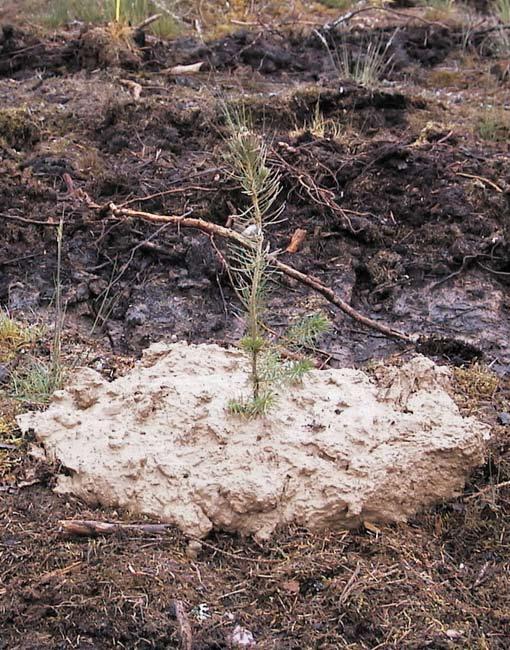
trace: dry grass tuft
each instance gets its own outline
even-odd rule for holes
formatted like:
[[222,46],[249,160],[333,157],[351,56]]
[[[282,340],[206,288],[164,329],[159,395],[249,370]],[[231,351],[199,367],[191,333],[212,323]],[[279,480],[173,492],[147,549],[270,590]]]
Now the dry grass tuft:
[[0,313],[0,363],[4,363],[10,361],[20,352],[24,352],[29,348],[33,346],[41,335],[41,329],[37,327],[23,325],[14,320],[7,313]]

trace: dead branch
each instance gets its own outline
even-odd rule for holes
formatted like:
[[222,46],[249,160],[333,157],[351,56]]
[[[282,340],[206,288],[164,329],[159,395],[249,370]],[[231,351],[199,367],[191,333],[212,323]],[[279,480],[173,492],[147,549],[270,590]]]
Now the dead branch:
[[334,192],[325,188],[320,187],[314,180],[311,175],[296,168],[289,163],[279,154],[275,151],[272,151],[275,158],[275,165],[281,169],[286,171],[292,176],[294,176],[300,185],[306,192],[310,199],[319,205],[330,209],[340,220],[344,222],[346,228],[351,234],[356,235],[361,231],[354,228],[350,219],[344,210],[338,205],[334,199]]
[[[59,520],[60,532],[70,536],[93,537],[97,535],[110,535],[127,531],[151,533],[153,534],[157,533],[162,534],[172,527],[172,524],[140,524],[116,522],[106,522],[95,520],[86,520],[74,519],[72,520]],[[235,554],[224,550],[217,546],[191,535],[185,535],[189,539],[199,543],[203,546],[223,555],[239,561],[246,562],[269,564],[276,564],[281,562],[281,560],[261,558],[252,558]]]
[[163,70],[162,73],[176,76],[181,75],[186,75],[199,73],[204,63],[204,60],[196,63],[184,65],[177,65],[167,69]]
[[39,225],[49,227],[57,227],[59,223],[51,222],[47,221],[47,222],[43,221],[35,220],[19,216],[20,215],[12,215],[1,212],[0,217],[5,219],[18,221],[34,225]]
[[151,16],[150,16],[140,23],[135,27],[135,30],[141,30],[147,27],[162,17],[162,13],[158,13]]
[[491,187],[499,193],[503,193],[505,191],[501,187],[489,179],[484,177],[463,172],[455,172],[456,175],[471,179],[476,180]]
[[148,533],[163,533],[167,531],[171,524],[133,524],[105,522],[93,520],[60,520],[61,531],[68,535],[89,537],[99,535],[109,535],[124,531],[138,531]]
[[[410,343],[414,343],[418,337],[400,331],[378,322],[360,313],[341,298],[330,288],[323,284],[318,278],[301,272],[286,264],[276,259],[269,252],[270,262],[275,268],[286,275],[315,290],[346,314],[358,322],[368,327],[376,330],[388,337],[398,339]],[[159,215],[137,210],[117,207],[112,202],[109,207],[113,215],[126,217],[137,218],[154,223],[172,223],[179,227],[198,229],[210,235],[216,235],[228,240],[232,240],[247,248],[253,247],[253,241],[231,229],[198,218],[194,218],[184,215]]]
[[402,340],[409,343],[413,343],[417,341],[417,336],[401,332],[397,330],[363,315],[338,296],[332,289],[321,283],[319,279],[301,272],[275,259],[273,263],[276,268],[285,274],[312,288],[350,317],[368,327],[376,330],[388,337]]
[[[386,7],[369,5],[367,6],[352,10],[340,16],[336,19],[322,26],[322,31],[327,32],[337,28],[337,27],[343,23],[349,22],[354,16],[364,13],[374,11],[378,11],[391,14],[399,17],[406,18],[408,22],[414,20],[429,25],[442,27],[448,29],[448,28],[445,24],[438,21],[431,21],[419,16],[409,14]],[[313,31],[317,33],[317,29]]]

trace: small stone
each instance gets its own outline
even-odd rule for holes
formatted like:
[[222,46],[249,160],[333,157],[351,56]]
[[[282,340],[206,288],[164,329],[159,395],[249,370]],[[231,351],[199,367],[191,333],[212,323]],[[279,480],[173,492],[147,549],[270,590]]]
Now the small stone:
[[510,413],[506,412],[502,412],[498,414],[498,419],[499,423],[506,426],[510,425]]
[[195,540],[190,540],[186,549],[186,554],[188,558],[192,559],[196,559],[202,549],[203,548],[201,543]]
[[238,625],[234,629],[229,639],[231,648],[242,648],[251,646],[255,645],[254,637],[251,631]]
[[10,374],[9,368],[6,365],[0,364],[0,384],[4,384],[5,383],[9,380]]

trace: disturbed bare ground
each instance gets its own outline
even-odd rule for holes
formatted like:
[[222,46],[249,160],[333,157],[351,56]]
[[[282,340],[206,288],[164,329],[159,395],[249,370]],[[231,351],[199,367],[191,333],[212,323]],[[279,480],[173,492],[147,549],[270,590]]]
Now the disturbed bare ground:
[[[508,119],[502,109],[508,100],[508,75],[480,34],[464,50],[461,28],[395,18],[400,24],[389,80],[374,92],[340,78],[320,39],[312,34],[246,30],[206,44],[192,38],[166,43],[148,40],[142,48],[113,47],[102,31],[67,33],[47,39],[26,28],[4,26],[0,40],[0,302],[18,319],[45,320],[51,314],[56,258],[55,224],[63,214],[65,226],[62,272],[67,308],[64,354],[115,376],[151,341],[181,339],[222,343],[238,338],[241,326],[232,315],[235,303],[219,254],[206,235],[112,217],[106,206],[112,201],[162,214],[192,213],[222,225],[243,201],[223,157],[222,103],[226,100],[245,104],[271,141],[271,161],[281,171],[287,202],[286,221],[272,229],[272,246],[285,250],[296,227],[308,231],[303,249],[282,259],[319,277],[363,313],[406,331],[444,336],[448,340],[421,349],[442,362],[467,365],[476,358],[499,374],[495,379],[479,366],[457,371],[456,394],[466,412],[475,412],[495,429],[489,458],[461,499],[426,512],[405,526],[315,536],[302,529],[282,530],[266,547],[227,535],[211,537],[195,559],[186,556],[186,541],[174,530],[158,536],[125,532],[114,537],[67,539],[59,530],[59,520],[74,517],[126,521],[125,512],[89,511],[81,502],[52,494],[55,469],[27,456],[28,439],[19,443],[13,430],[3,434],[0,462],[0,648],[185,648],[174,613],[174,599],[182,601],[190,622],[193,648],[225,648],[236,624],[251,630],[259,648],[507,648],[510,636],[509,591],[510,545],[507,518],[510,508],[508,487],[492,488],[510,480],[508,430],[509,308]],[[329,313],[335,329],[323,343],[330,365],[358,365],[377,357],[406,354],[410,350],[352,322],[313,293],[282,280],[271,297],[271,325],[278,330],[292,314],[319,306]],[[331,48],[359,48],[364,32],[329,35]],[[170,67],[205,61],[200,74],[174,76]],[[326,123],[325,132],[310,127],[318,108]],[[42,357],[49,352],[44,340],[33,352]],[[394,33],[394,25],[378,32],[384,40]],[[4,416],[10,416],[12,404],[3,398]],[[3,374],[27,356],[20,353]]]

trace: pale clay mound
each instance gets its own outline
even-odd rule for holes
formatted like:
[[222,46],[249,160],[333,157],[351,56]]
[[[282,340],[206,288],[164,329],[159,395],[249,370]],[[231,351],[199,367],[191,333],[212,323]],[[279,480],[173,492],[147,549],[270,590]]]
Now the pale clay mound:
[[277,408],[266,419],[246,420],[226,413],[227,400],[246,392],[247,368],[243,353],[213,345],[155,344],[146,351],[141,362],[128,374],[110,384],[91,368],[78,370],[67,389],[57,393],[46,412],[25,414],[18,419],[23,431],[34,430],[50,459],[58,459],[70,472],[70,476],[59,476],[57,491],[76,494],[90,503],[120,506],[176,524],[184,533],[202,538],[213,528],[267,538],[277,526],[293,522],[311,529],[353,527],[366,520],[374,522],[402,521],[424,506],[458,494],[469,472],[483,461],[484,440],[489,436],[487,428],[472,418],[463,418],[444,388],[449,380],[449,372],[421,355],[400,368],[386,366],[379,371],[377,381],[363,372],[351,369],[312,371],[301,386],[284,389]]

